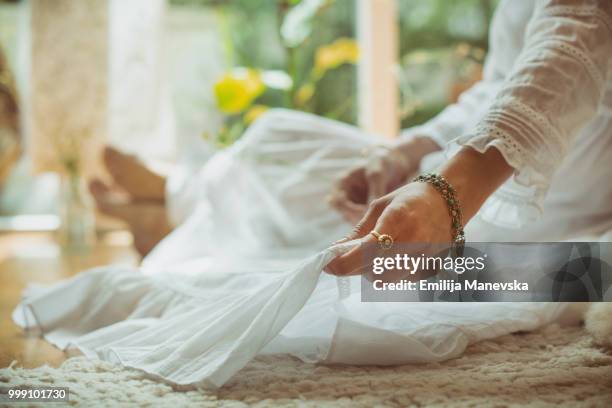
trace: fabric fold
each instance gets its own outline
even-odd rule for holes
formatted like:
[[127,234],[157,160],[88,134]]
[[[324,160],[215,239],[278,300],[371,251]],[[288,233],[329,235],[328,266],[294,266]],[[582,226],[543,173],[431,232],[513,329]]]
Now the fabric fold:
[[[337,254],[352,248],[356,242],[350,242],[323,251],[305,260],[288,271],[276,274],[251,291],[249,296],[228,298],[221,296],[206,303],[163,285],[163,280],[140,274],[134,270],[120,270],[111,268],[90,270],[68,281],[30,295],[15,310],[13,317],[17,324],[26,329],[37,329],[52,343],[63,349],[76,348],[87,356],[118,363],[135,368],[176,384],[217,388],[222,385],[265,347],[301,309],[314,291],[323,268]],[[152,346],[151,337],[156,337],[157,345]],[[59,303],[57,299],[70,299]],[[215,290],[209,287],[206,292]]]

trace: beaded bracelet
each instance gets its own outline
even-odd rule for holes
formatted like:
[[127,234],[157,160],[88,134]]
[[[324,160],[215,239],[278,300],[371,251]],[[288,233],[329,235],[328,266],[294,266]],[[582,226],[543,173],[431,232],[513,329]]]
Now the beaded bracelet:
[[431,184],[442,196],[448,205],[449,213],[451,217],[451,234],[454,244],[459,247],[465,243],[465,235],[462,223],[462,215],[458,200],[456,198],[454,189],[443,176],[432,173],[427,173],[416,177],[413,181],[416,182],[423,182]]

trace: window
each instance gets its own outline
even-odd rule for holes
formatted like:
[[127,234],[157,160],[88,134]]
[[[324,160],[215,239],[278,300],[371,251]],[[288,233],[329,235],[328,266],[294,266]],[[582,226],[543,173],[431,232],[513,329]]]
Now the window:
[[236,140],[259,114],[272,107],[299,109],[366,128],[374,133],[393,137],[402,129],[431,118],[479,78],[487,46],[488,25],[497,0],[376,0],[137,0],[85,1],[55,0],[51,2],[36,0],[28,2],[0,1],[0,42],[18,86],[23,138],[26,152],[7,178],[0,194],[0,215],[31,214],[56,215],[59,181],[50,171],[67,166],[58,160],[57,139],[68,146],[76,140],[81,173],[100,174],[98,148],[105,142],[137,154],[161,168],[175,160],[200,160]]

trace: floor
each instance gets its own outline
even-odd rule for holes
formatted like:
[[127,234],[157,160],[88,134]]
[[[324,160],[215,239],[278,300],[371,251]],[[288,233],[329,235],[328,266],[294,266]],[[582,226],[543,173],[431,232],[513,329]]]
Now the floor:
[[25,368],[32,368],[47,364],[57,368],[66,358],[64,353],[37,337],[27,336],[12,322],[11,315],[20,298],[23,289],[30,283],[52,283],[74,275],[83,270],[95,266],[111,263],[118,263],[134,265],[138,262],[138,256],[131,248],[131,241],[127,232],[119,231],[102,235],[93,249],[87,250],[64,250],[56,243],[53,235],[49,233],[0,233],[0,367],[6,367],[15,359]]
[[[0,234],[0,381],[6,386],[47,386],[56,384],[70,387],[71,404],[113,406],[119,401],[136,406],[150,405],[171,407],[190,405],[223,407],[252,406],[360,407],[385,406],[391,407],[420,406],[454,407],[459,406],[608,407],[612,406],[612,354],[592,345],[591,340],[581,327],[562,328],[554,325],[532,333],[505,336],[470,346],[462,357],[445,362],[414,366],[384,367],[330,366],[305,364],[286,356],[266,356],[255,359],[223,388],[214,392],[199,390],[180,392],[164,383],[153,381],[141,373],[102,362],[78,358],[61,365],[67,358],[63,353],[39,338],[25,336],[12,322],[10,316],[24,288],[31,282],[50,283],[72,276],[89,267],[110,263],[136,264],[139,258],[130,248],[129,235],[115,233],[104,236],[90,252],[62,251],[49,234]],[[6,369],[15,359],[18,365]]]
[[492,407],[574,408],[579,407],[612,408],[612,355],[592,345],[590,338],[581,327],[563,327],[552,325],[536,332],[504,336],[472,345],[461,357],[441,363],[384,367],[334,366],[306,364],[287,356],[259,356],[233,377],[223,388],[216,390],[178,390],[163,382],[156,381],[138,371],[103,362],[79,357],[70,359],[59,368],[43,367],[27,370],[17,366],[0,370],[0,384],[5,387],[34,386],[60,386],[69,388],[71,406],[130,406],[177,407],[190,406],[224,408],[252,407],[328,407],[332,408],[409,407]]

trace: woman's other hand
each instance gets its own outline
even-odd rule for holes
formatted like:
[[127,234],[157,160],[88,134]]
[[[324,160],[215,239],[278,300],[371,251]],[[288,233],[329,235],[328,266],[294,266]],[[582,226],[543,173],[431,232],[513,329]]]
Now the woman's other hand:
[[346,220],[353,224],[360,220],[366,212],[368,204],[403,185],[417,173],[421,160],[425,155],[439,149],[437,144],[427,137],[415,137],[389,146],[380,146],[374,147],[368,151],[368,159],[366,164],[350,170],[338,181],[330,196],[330,204],[340,212]]

